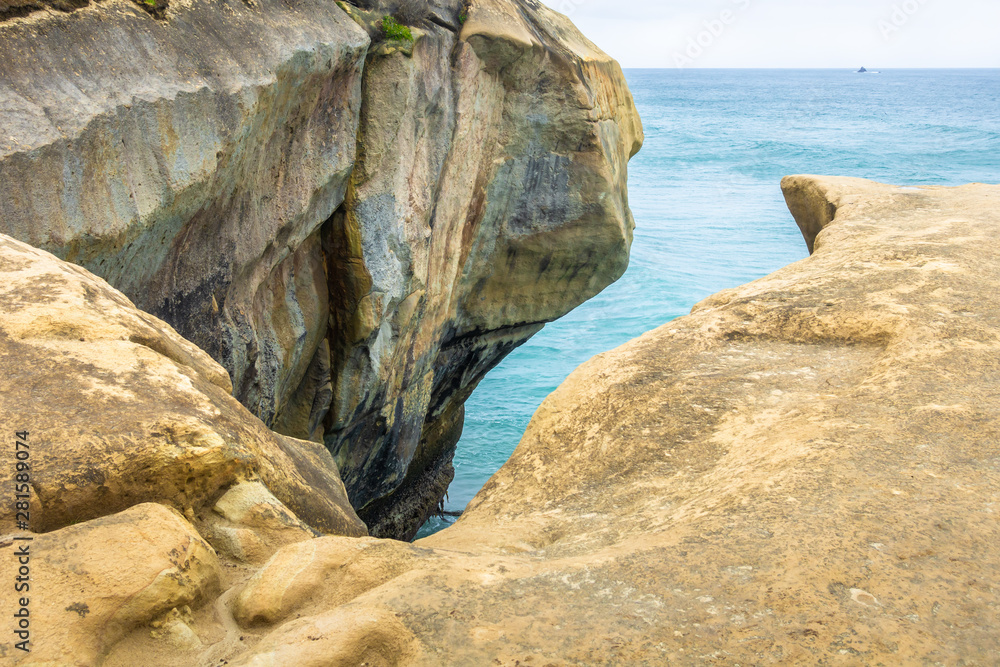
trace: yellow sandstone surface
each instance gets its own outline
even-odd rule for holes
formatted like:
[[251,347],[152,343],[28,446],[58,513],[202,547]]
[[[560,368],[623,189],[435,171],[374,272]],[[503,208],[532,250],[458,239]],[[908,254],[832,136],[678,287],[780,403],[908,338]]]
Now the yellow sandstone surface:
[[222,575],[216,553],[198,534],[194,527],[176,512],[153,503],[136,505],[126,511],[18,542],[8,536],[0,538],[4,574],[13,573],[13,551],[26,547],[30,554],[31,581],[29,591],[15,592],[13,584],[0,587],[0,605],[5,617],[13,613],[20,598],[28,599],[31,627],[30,654],[14,649],[5,637],[0,653],[6,664],[80,666],[98,665],[103,654],[129,631],[152,622],[175,609],[187,609],[218,596]]
[[[356,536],[367,533],[348,502],[332,456],[319,444],[294,440],[271,432],[232,397],[228,374],[202,351],[179,336],[169,325],[135,308],[128,299],[89,272],[22,243],[0,235],[0,423],[30,432],[32,499],[31,526],[34,531],[47,531],[116,512],[142,502],[161,502],[196,515],[210,508],[224,490],[240,481],[260,480],[283,503],[316,530]],[[13,466],[0,467],[0,483],[11,489],[16,471]],[[8,526],[13,520],[14,506],[4,503],[0,517]]]
[[[358,633],[383,646],[377,617],[405,627],[391,633],[396,658],[380,664],[462,665],[865,664],[992,664],[1000,656],[998,504],[1000,500],[1000,317],[995,238],[1000,231],[1000,187],[977,185],[954,188],[901,188],[855,179],[792,177],[782,183],[790,206],[815,251],[812,256],[751,284],[718,294],[695,307],[693,313],[583,365],[541,406],[513,457],[487,485],[454,527],[414,545],[416,557],[390,549],[376,559],[353,542],[324,537],[310,554],[308,569],[360,567],[371,577],[385,567],[387,582],[353,596],[337,574],[278,614],[271,587],[291,585],[265,568],[252,583],[262,615],[278,618],[294,610],[303,617],[280,624],[241,664],[263,664],[279,644],[286,663],[316,664],[338,646],[359,646]],[[306,547],[298,543],[277,554],[272,565]]]

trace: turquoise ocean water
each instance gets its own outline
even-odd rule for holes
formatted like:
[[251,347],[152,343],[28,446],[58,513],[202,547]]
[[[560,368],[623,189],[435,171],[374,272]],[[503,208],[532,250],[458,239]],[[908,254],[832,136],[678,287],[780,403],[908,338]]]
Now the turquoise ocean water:
[[[455,457],[456,477],[449,491],[447,510],[461,510],[511,455],[539,403],[581,363],[688,312],[694,304],[717,291],[754,280],[807,255],[806,247],[785,205],[778,185],[782,176],[799,173],[855,176],[904,185],[956,185],[972,182],[1000,183],[1000,70],[897,70],[864,75],[834,70],[627,70],[626,75],[645,126],[646,144],[629,166],[630,203],[637,223],[630,267],[621,280],[561,320],[550,325],[491,372],[467,404],[466,426]],[[420,533],[421,537],[446,527],[451,520],[432,518]]]

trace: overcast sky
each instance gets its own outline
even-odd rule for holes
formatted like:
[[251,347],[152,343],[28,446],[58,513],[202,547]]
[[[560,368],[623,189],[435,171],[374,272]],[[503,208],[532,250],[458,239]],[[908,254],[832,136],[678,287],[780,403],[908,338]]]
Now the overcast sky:
[[740,67],[845,68],[1000,67],[1000,0],[542,0],[570,17],[584,33],[625,67]]

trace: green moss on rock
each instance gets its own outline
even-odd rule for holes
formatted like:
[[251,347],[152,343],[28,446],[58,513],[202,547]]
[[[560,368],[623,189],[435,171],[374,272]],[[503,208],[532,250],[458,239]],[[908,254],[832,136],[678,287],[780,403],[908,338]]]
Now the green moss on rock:
[[381,28],[385,36],[389,39],[412,42],[414,39],[410,28],[399,23],[396,19],[391,16],[384,16],[381,22]]

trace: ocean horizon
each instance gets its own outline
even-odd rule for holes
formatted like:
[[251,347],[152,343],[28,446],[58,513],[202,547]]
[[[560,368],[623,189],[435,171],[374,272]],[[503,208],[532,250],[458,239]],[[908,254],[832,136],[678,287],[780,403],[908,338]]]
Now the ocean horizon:
[[[815,71],[819,72],[828,71],[844,71],[858,73],[859,65],[857,69],[852,69],[848,67],[803,68],[787,67],[771,67],[767,68],[755,67],[730,67],[726,68],[718,67],[640,67],[622,68],[627,77],[629,71],[747,71]],[[879,68],[878,72],[897,71],[1000,71],[1000,68],[990,67],[939,67],[937,68]]]
[[[856,69],[665,68],[624,70],[644,124],[647,143],[629,166],[629,198],[637,222],[630,266],[624,277],[601,294],[544,330],[504,360],[481,384],[467,404],[465,428],[455,459],[456,477],[449,490],[446,510],[460,512],[513,452],[537,407],[573,370],[593,356],[615,348],[690,311],[696,303],[719,291],[755,280],[807,256],[805,244],[783,200],[779,184],[783,176],[801,173],[859,177],[900,185],[959,185],[971,182],[1000,183],[1000,68],[882,69],[878,75],[857,74]],[[434,517],[422,528],[419,538],[450,526],[451,519]]]

